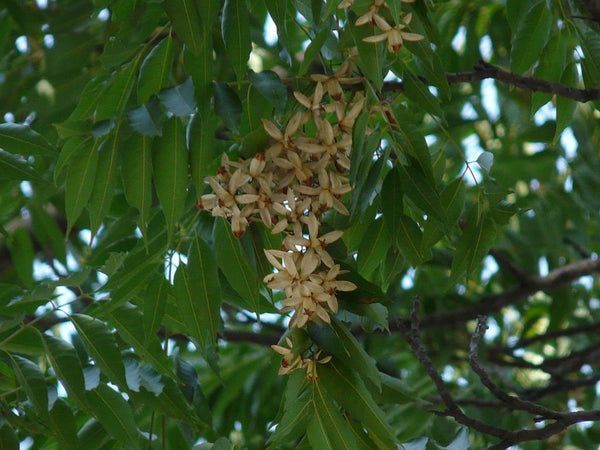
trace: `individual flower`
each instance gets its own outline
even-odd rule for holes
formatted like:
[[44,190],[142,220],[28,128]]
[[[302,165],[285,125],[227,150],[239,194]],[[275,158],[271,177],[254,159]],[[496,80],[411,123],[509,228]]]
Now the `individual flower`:
[[276,352],[282,356],[281,363],[279,370],[279,375],[287,374],[303,366],[303,362],[301,356],[294,353],[292,342],[290,338],[286,337],[285,339],[288,346],[289,347],[285,347],[277,345],[272,345],[271,348]]
[[[407,26],[403,24],[399,24],[392,28],[384,19],[379,16],[375,16],[374,20],[376,24],[384,33],[367,37],[363,39],[363,41],[373,43],[379,42],[387,40],[387,48],[390,53],[398,52],[401,48],[404,40],[411,41],[416,41],[424,39],[424,36],[419,34],[402,31]],[[407,25],[410,22],[412,15],[408,13],[403,20]]]
[[317,371],[317,364],[325,364],[329,362],[332,358],[332,356],[327,356],[323,358],[319,359],[320,358],[321,350],[318,350],[312,358],[308,358],[303,360],[303,367],[307,373],[307,378],[309,382],[314,382],[318,378]]
[[349,85],[361,83],[362,79],[354,77],[347,76],[350,72],[351,62],[347,58],[333,75],[317,74],[312,74],[311,79],[317,82],[323,83],[328,94],[335,102],[341,102],[344,98],[344,93],[342,85]]
[[379,10],[383,7],[388,7],[384,0],[374,0],[373,4],[370,7],[368,11],[364,14],[357,18],[355,25],[358,26],[364,25],[369,23],[376,24],[377,20],[381,20],[386,21],[378,14]]
[[303,117],[303,113],[296,113],[288,122],[284,133],[282,133],[278,127],[273,122],[263,119],[261,119],[264,128],[271,138],[273,138],[276,142],[267,149],[265,153],[265,160],[271,160],[277,157],[285,150],[295,149],[294,136],[297,132],[301,124]]

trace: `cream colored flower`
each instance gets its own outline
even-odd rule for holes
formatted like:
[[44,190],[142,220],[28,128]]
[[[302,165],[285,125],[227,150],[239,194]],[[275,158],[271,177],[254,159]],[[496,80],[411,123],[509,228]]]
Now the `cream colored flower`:
[[281,365],[279,369],[279,375],[287,374],[299,368],[303,367],[303,361],[300,355],[294,353],[292,342],[290,338],[286,336],[285,340],[289,348],[277,345],[272,345],[271,348],[283,357],[281,361]]
[[317,371],[317,364],[325,364],[329,362],[332,358],[331,356],[327,356],[323,358],[319,359],[320,358],[321,350],[318,350],[312,358],[308,358],[303,360],[303,367],[307,373],[307,379],[309,382],[313,382],[317,380],[318,376]]
[[[373,43],[379,42],[387,40],[387,48],[390,53],[394,53],[400,51],[404,40],[411,41],[416,41],[424,39],[424,36],[419,34],[402,31],[407,26],[403,24],[396,25],[395,27],[391,27],[383,18],[376,16],[374,19],[377,25],[384,33],[364,38],[363,41]],[[412,15],[407,13],[407,16],[403,19],[406,24],[410,22]]]

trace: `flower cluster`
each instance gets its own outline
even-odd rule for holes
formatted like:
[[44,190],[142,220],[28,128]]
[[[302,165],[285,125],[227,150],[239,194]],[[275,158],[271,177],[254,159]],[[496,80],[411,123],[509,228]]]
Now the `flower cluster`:
[[[356,19],[355,25],[360,26],[370,24],[379,29],[382,33],[364,38],[363,41],[373,43],[387,41],[387,48],[390,53],[394,53],[400,51],[404,41],[416,41],[424,39],[422,35],[405,31],[406,26],[410,23],[412,16],[410,13],[405,15],[401,19],[403,23],[397,24],[393,26],[388,22],[382,13],[382,10],[388,7],[384,0],[374,0],[368,11]],[[346,8],[353,5],[354,0],[344,0],[337,8]],[[406,3],[411,3],[415,0],[400,0]]]
[[286,233],[281,249],[265,250],[266,256],[276,271],[263,279],[270,289],[285,291],[282,312],[293,312],[289,327],[303,327],[310,321],[330,323],[330,314],[338,311],[337,292],[353,290],[357,287],[351,282],[336,279],[342,272],[325,247],[342,236],[342,231],[321,232],[321,220],[324,213],[332,209],[347,216],[348,210],[339,198],[352,190],[345,173],[350,169],[350,152],[352,144],[352,128],[365,103],[363,95],[358,93],[348,100],[343,87],[361,81],[351,76],[351,63],[347,60],[333,75],[312,75],[316,87],[310,98],[301,92],[293,92],[300,110],[291,117],[283,130],[275,122],[263,120],[264,129],[273,141],[269,147],[249,160],[232,161],[224,154],[217,174],[206,179],[213,193],[203,195],[198,203],[201,208],[211,211],[212,215],[228,218],[234,235],[241,238],[252,220],[260,220],[275,233]]
[[279,375],[288,374],[297,369],[304,369],[307,373],[307,379],[311,382],[317,380],[317,364],[325,364],[331,360],[331,356],[320,358],[321,352],[320,350],[316,351],[312,356],[304,358],[293,350],[293,345],[292,340],[288,337],[285,338],[288,347],[276,345],[272,345],[273,350],[282,356],[280,369],[279,370]]

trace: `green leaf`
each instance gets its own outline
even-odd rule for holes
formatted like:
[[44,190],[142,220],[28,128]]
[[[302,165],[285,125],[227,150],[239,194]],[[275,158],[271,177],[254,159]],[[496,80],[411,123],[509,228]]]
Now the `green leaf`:
[[[559,140],[562,133],[567,127],[571,125],[573,121],[573,117],[577,104],[575,101],[567,98],[557,96],[556,103],[556,127],[553,140],[553,144],[556,144]],[[565,70],[560,81],[562,85],[571,86],[576,86],[578,79],[577,69],[574,63],[570,63]]]
[[70,159],[70,163],[67,169],[65,185],[65,201],[68,226],[66,235],[69,235],[71,229],[85,208],[92,193],[98,164],[98,148],[103,141],[97,138],[92,145],[82,145],[74,155]]
[[157,371],[170,378],[174,376],[168,359],[161,347],[157,335],[146,337],[144,331],[144,321],[143,316],[139,309],[131,305],[125,305],[109,313],[110,318],[122,339],[134,348],[135,352],[141,359],[150,363]]
[[0,450],[16,450],[20,448],[20,442],[16,432],[10,425],[7,421],[3,421],[3,422],[0,426]]
[[403,214],[396,225],[396,232],[394,235],[396,244],[410,265],[414,267],[418,266],[424,261],[431,258],[431,252],[427,251],[423,251],[422,246],[423,233],[415,221]]
[[368,80],[372,83],[377,91],[380,91],[383,85],[383,69],[385,61],[384,50],[385,44],[380,42],[376,43],[363,42],[364,38],[378,34],[376,27],[370,24],[357,27],[349,23],[345,26],[349,29],[358,50],[358,55],[357,64],[361,70],[366,76]]
[[196,236],[192,243],[188,258],[187,266],[180,265],[176,273],[174,287],[177,307],[180,315],[186,326],[187,333],[204,348],[208,344],[215,344],[220,321],[220,305],[221,301],[216,262],[212,251],[207,244]]
[[239,130],[242,113],[242,104],[236,92],[226,83],[217,83],[215,87],[214,98],[214,104],[216,113],[223,121],[226,126],[236,134]]
[[391,170],[386,176],[383,183],[381,191],[381,203],[384,223],[386,224],[389,233],[392,237],[396,230],[396,225],[402,216],[403,210],[403,196],[402,185],[398,170]]
[[50,249],[54,257],[58,259],[64,266],[66,263],[66,249],[64,243],[64,238],[63,233],[60,229],[54,217],[40,205],[32,202],[28,206],[28,210],[31,215],[33,232],[38,242],[46,249]]
[[170,292],[171,286],[164,277],[153,277],[150,282],[143,297],[143,317],[145,341],[143,342],[148,342],[155,338],[160,327],[166,309],[167,301]]
[[439,195],[433,184],[431,184],[416,162],[413,159],[408,167],[401,164],[396,166],[399,170],[405,195],[409,197],[412,202],[419,208],[428,215],[437,219],[441,222],[445,221],[444,209],[443,209]]
[[95,117],[96,122],[103,120],[121,116],[125,110],[136,79],[137,69],[141,54],[141,52],[134,60],[122,67],[118,73],[113,76],[98,102]]
[[276,73],[272,71],[265,71],[258,73],[251,71],[248,74],[248,78],[253,87],[270,102],[277,111],[280,114],[284,112],[288,97],[287,88],[285,87]]
[[53,180],[56,185],[60,185],[65,176],[64,172],[73,159],[73,157],[79,153],[83,147],[88,146],[92,144],[92,140],[91,136],[76,136],[66,140],[61,149],[54,169]]
[[95,181],[90,199],[88,208],[90,215],[90,225],[92,233],[92,239],[98,230],[110,208],[117,182],[119,163],[118,153],[119,139],[123,139],[120,122],[111,133],[108,139],[105,140],[98,153],[99,162],[97,167]]
[[306,390],[299,396],[285,401],[285,410],[281,418],[278,423],[274,433],[269,437],[269,443],[284,443],[294,441],[307,431],[307,425],[313,414],[311,395],[310,391]]
[[202,23],[197,8],[197,2],[194,0],[167,0],[163,2],[163,6],[176,32],[176,37],[182,41],[191,52],[198,54],[201,48],[203,35],[202,30]]
[[54,371],[66,390],[70,398],[74,399],[78,402],[80,407],[86,406],[85,385],[81,363],[74,347],[69,343],[56,337],[44,334],[42,336],[45,350]]
[[304,57],[302,61],[298,70],[298,76],[304,75],[317,55],[321,50],[326,41],[330,34],[331,30],[324,28],[317,33],[317,34],[311,41],[304,53]]
[[456,224],[460,217],[464,208],[465,198],[465,186],[462,178],[457,178],[446,186],[442,191],[440,196],[446,219],[446,225],[450,228]]
[[20,279],[25,286],[30,287],[34,286],[34,276],[33,272],[34,258],[34,250],[32,241],[28,231],[23,227],[18,227],[7,242],[13,264],[16,271]]
[[33,130],[27,125],[11,123],[2,123],[0,126],[0,148],[12,154],[19,154],[25,156],[37,155],[42,156],[56,156],[56,151],[40,134]]
[[444,114],[440,105],[439,99],[432,94],[424,83],[419,80],[416,76],[406,69],[403,73],[403,83],[404,89],[403,93],[418,106],[423,108],[426,112],[444,119]]
[[579,35],[581,35],[580,45],[585,56],[581,62],[584,81],[586,88],[597,88],[600,84],[600,39],[598,36],[597,32],[588,29]]
[[157,93],[168,84],[173,58],[173,41],[171,35],[168,35],[153,48],[144,59],[142,63],[139,71],[137,87],[137,98],[139,103],[146,103],[150,98]]
[[179,118],[173,117],[166,122],[162,136],[155,139],[154,145],[153,162],[154,183],[158,197],[160,201],[167,225],[169,240],[172,240],[177,222],[183,213],[187,193],[186,189],[188,184],[188,157],[185,138],[185,130]]
[[250,19],[245,0],[225,0],[222,14],[221,29],[226,51],[232,64],[238,80],[243,79],[247,70],[247,63],[252,47],[252,42],[250,34]]
[[391,242],[390,235],[382,217],[373,222],[363,239],[358,251],[357,265],[359,273],[366,278],[370,276],[384,259]]
[[160,93],[159,97],[164,106],[171,112],[177,116],[184,117],[188,117],[196,111],[196,103],[194,95],[194,85],[191,77],[189,77],[181,84],[170,89],[165,90]]
[[540,1],[531,7],[520,22],[517,30],[513,38],[510,59],[510,63],[511,71],[521,74],[527,71],[538,59],[549,38],[552,24],[552,14],[545,1]]
[[104,384],[101,384],[96,388],[86,393],[91,412],[103,426],[109,434],[113,436],[119,443],[129,445],[135,448],[140,448],[138,440],[139,438],[135,421],[132,410],[128,404],[119,393]]
[[146,136],[160,136],[162,133],[162,125],[164,121],[164,115],[156,98],[152,98],[149,102],[135,109],[128,111],[127,115],[132,128],[139,133]]
[[464,272],[468,278],[473,271],[478,266],[493,244],[496,236],[496,226],[492,219],[478,216],[478,208],[474,207],[469,215],[466,226],[456,245],[456,251],[452,263],[450,283],[455,282]]
[[222,271],[226,278],[237,293],[253,307],[253,311],[259,314],[259,280],[239,242],[232,233],[229,225],[224,219],[218,218],[215,222],[213,238],[214,244],[214,250],[218,266]]
[[382,388],[381,393],[375,396],[376,400],[382,403],[404,404],[420,401],[410,390],[410,387],[405,384],[402,380],[395,378],[380,371],[381,383]]
[[82,314],[72,314],[71,320],[76,329],[82,341],[87,352],[94,360],[96,364],[109,379],[114,383],[123,387],[127,386],[126,381],[122,357],[117,345],[114,334],[110,331],[105,323],[98,319]]
[[26,180],[45,183],[45,181],[28,163],[23,157],[9,153],[0,149],[0,180],[12,180],[19,181]]
[[190,156],[190,161],[192,178],[198,198],[202,193],[205,185],[204,179],[208,172],[210,164],[215,157],[215,145],[214,132],[217,126],[217,121],[214,115],[210,115],[206,118],[197,113],[193,117],[188,125],[188,141]]
[[10,356],[12,360],[14,370],[20,385],[25,391],[29,399],[34,406],[38,414],[45,419],[48,415],[48,392],[44,375],[39,366],[30,360],[17,355],[11,354]]
[[75,418],[71,409],[64,400],[59,398],[55,402],[50,412],[49,419],[50,428],[52,429],[53,435],[57,440],[61,447],[74,450],[80,448],[77,435],[77,425],[75,421]]
[[343,366],[332,361],[331,363],[318,367],[319,385],[343,408],[356,419],[360,421],[363,427],[371,434],[375,434],[381,442],[385,443],[386,448],[394,448],[396,443],[393,431],[387,423],[383,412],[375,402],[362,381],[354,371],[349,370]]
[[395,145],[393,146],[394,151],[402,161],[405,159],[407,154],[412,157],[426,176],[428,181],[433,184],[434,180],[433,171],[430,152],[424,137],[423,132],[419,130],[416,126],[408,124],[400,123],[399,128],[391,132],[391,136]]
[[[538,64],[535,68],[533,76],[539,78],[550,81],[559,82],[567,64],[567,44],[568,38],[565,30],[559,30],[551,36],[541,56]],[[539,108],[552,99],[552,94],[533,92],[532,97],[531,117]]]
[[152,138],[134,133],[118,147],[121,158],[122,172],[122,180],[125,192],[125,196],[128,203],[139,211],[142,226],[141,230],[145,235],[146,229],[146,224],[149,214],[152,201],[152,186],[151,182],[152,172]]
[[314,410],[314,414],[308,425],[307,432],[308,438],[312,448],[321,449],[337,450],[344,449],[353,449],[357,448],[356,442],[353,434],[347,422],[346,422],[333,402],[326,394],[321,382],[318,381],[313,384],[312,395],[312,403]]

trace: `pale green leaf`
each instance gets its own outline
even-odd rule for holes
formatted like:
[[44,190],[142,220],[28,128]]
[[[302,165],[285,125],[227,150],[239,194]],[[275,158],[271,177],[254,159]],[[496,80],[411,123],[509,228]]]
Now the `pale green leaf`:
[[194,95],[194,85],[191,77],[188,78],[181,84],[172,88],[162,91],[159,95],[159,97],[164,106],[171,112],[177,116],[188,117],[195,112],[196,107],[196,103]]

